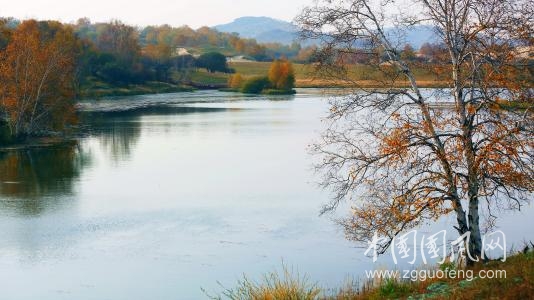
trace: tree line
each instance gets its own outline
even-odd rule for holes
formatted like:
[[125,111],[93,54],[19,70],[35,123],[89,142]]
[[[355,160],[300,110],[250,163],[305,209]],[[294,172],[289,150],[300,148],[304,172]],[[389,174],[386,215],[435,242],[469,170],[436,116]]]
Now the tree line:
[[[300,45],[260,44],[252,39],[242,39],[236,34],[222,33],[208,27],[204,27],[194,30],[186,26],[176,28],[166,25],[137,28],[115,20],[107,23],[92,23],[87,19],[81,19],[73,24],[66,24],[55,21],[43,21],[31,20],[21,21],[11,18],[2,18],[0,24],[0,128],[8,128],[8,136],[21,137],[54,131],[60,131],[76,122],[76,117],[73,100],[80,96],[83,87],[94,81],[104,82],[114,86],[120,86],[155,81],[176,83],[184,78],[172,78],[176,71],[194,68],[204,68],[210,72],[220,72],[233,73],[226,63],[226,56],[240,54],[255,60],[271,60],[277,56],[296,57],[302,52]],[[199,53],[188,53],[192,50]]]

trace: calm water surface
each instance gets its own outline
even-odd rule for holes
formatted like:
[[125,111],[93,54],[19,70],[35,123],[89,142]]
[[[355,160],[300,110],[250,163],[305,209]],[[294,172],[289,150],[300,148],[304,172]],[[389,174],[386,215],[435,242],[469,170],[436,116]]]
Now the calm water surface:
[[[216,293],[221,290],[217,282],[231,288],[244,272],[257,279],[262,273],[280,268],[283,262],[327,287],[337,287],[349,276],[361,276],[364,270],[373,268],[371,260],[362,255],[363,250],[345,240],[343,234],[328,217],[318,217],[319,206],[328,201],[328,194],[317,188],[307,147],[319,134],[328,106],[323,96],[308,91],[294,96],[252,97],[228,93],[202,92],[133,97],[82,103],[82,109],[87,111],[83,118],[87,135],[75,144],[0,153],[0,299],[206,299],[200,288]],[[522,239],[529,230],[522,229],[513,237],[517,240]],[[515,228],[512,218],[508,218],[508,228]],[[526,213],[522,218],[532,224]],[[128,111],[115,112],[127,106]]]

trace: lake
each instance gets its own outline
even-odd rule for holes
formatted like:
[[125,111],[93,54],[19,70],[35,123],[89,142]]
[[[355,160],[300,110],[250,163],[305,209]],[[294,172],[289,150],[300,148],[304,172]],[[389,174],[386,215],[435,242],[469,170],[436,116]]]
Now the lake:
[[[345,240],[343,232],[328,216],[319,216],[320,206],[328,201],[330,195],[317,187],[318,176],[312,170],[314,158],[308,154],[307,146],[319,137],[328,108],[326,98],[317,90],[301,90],[294,96],[250,96],[212,91],[129,97],[80,103],[84,135],[74,144],[0,152],[0,283],[2,299],[206,299],[201,287],[214,294],[221,291],[219,283],[230,289],[244,273],[257,280],[265,272],[281,269],[282,263],[326,287],[339,287],[347,277],[361,277],[364,269],[373,269],[372,261],[363,255],[363,249]],[[534,225],[528,209],[521,214],[503,217],[503,227],[514,229],[511,240],[520,241],[529,233],[526,224]],[[523,220],[519,228],[514,220]],[[344,208],[338,212],[342,215],[348,211]]]

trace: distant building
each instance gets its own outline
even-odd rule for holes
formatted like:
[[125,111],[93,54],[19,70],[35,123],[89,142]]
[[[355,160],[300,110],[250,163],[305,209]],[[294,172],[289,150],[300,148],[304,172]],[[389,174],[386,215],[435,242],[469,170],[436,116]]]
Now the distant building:
[[229,62],[253,62],[255,61],[247,58],[243,55],[237,55],[239,56],[228,57],[227,60]]
[[187,49],[185,48],[181,48],[179,47],[175,49],[174,55],[177,56],[191,55]]

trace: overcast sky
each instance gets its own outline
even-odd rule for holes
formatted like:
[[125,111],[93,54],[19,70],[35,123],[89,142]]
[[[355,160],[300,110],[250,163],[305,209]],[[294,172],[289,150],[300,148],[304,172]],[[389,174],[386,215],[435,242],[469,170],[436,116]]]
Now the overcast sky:
[[266,16],[288,21],[292,20],[304,6],[312,4],[314,0],[167,0],[94,0],[88,1],[66,0],[0,0],[0,16],[6,17],[10,16],[22,19],[34,18],[39,19],[52,19],[70,23],[82,17],[87,17],[94,21],[108,21],[112,19],[118,19],[132,25],[152,25],[167,24],[178,26],[185,24],[195,28],[205,25],[211,26],[230,22],[236,18],[243,16]]

